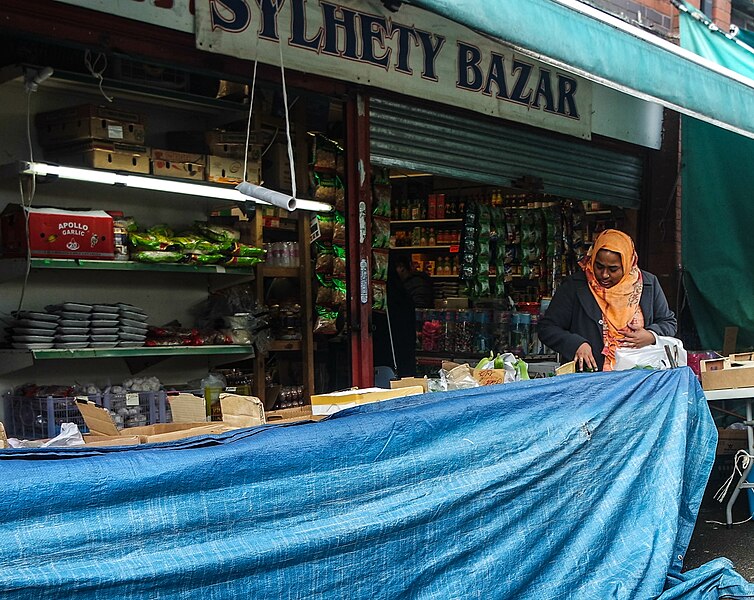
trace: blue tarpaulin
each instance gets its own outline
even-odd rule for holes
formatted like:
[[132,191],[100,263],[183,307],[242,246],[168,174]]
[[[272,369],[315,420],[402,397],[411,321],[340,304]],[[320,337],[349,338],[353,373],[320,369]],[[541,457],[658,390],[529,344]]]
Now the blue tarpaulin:
[[167,444],[117,448],[17,450],[0,452],[3,492],[0,504],[0,598],[19,599],[316,598],[651,599],[703,599],[754,596],[754,590],[721,559],[681,575],[683,560],[715,453],[716,431],[697,379],[686,368],[660,372],[635,371],[571,376],[399,399],[351,409],[319,423],[266,426]]

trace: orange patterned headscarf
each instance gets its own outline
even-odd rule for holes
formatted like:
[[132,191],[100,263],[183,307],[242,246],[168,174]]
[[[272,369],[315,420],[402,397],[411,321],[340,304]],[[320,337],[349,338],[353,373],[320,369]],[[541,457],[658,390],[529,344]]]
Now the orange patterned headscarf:
[[[638,259],[632,239],[624,233],[613,229],[609,229],[600,233],[589,251],[579,264],[585,273],[590,290],[603,314],[603,332],[605,361],[603,370],[611,370],[615,362],[615,351],[624,335],[620,331],[630,325],[635,328],[643,327],[644,321],[639,304],[643,288],[643,282],[641,272],[638,267]],[[604,288],[596,279],[594,273],[594,263],[598,252],[604,249],[620,254],[623,271],[623,278],[614,287]]]

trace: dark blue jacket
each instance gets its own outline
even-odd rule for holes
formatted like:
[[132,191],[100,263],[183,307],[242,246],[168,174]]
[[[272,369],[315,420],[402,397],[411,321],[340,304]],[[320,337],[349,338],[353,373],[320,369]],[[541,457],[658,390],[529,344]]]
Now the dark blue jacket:
[[[559,353],[563,361],[573,360],[576,351],[585,341],[589,343],[599,368],[602,369],[604,358],[602,351],[604,347],[602,313],[588,286],[584,271],[578,271],[564,281],[556,291],[546,312],[539,322],[538,329],[539,338],[546,346]],[[654,275],[642,270],[643,288],[640,303],[645,322],[645,328],[659,335],[674,336],[676,332],[676,319],[674,314],[669,308],[666,298],[658,280]]]

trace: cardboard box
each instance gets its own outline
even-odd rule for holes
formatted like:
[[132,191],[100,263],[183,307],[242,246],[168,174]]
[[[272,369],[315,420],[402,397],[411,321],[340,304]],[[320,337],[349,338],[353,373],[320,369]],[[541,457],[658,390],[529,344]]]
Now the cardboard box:
[[[243,160],[241,159],[207,155],[206,180],[217,183],[225,183],[235,184],[243,182]],[[257,184],[261,184],[261,163],[257,160],[252,160],[251,155],[247,164],[247,181]]]
[[[234,158],[243,158],[246,150],[247,139],[247,135],[246,131],[241,132],[217,130],[212,130],[205,133],[205,139],[208,153],[216,156]],[[249,158],[253,158],[257,160],[261,159],[262,141],[263,137],[261,132],[252,131],[249,135]]]
[[47,158],[68,166],[93,168],[146,174],[150,174],[150,164],[149,151],[148,147],[101,141],[94,141],[89,143],[73,146],[62,147],[46,152]]
[[430,194],[428,197],[428,213],[427,218],[431,220],[437,219],[437,199],[435,194]]
[[2,246],[4,256],[27,256],[27,240],[24,210],[28,210],[29,220],[29,237],[32,257],[63,258],[114,259],[113,217],[104,211],[73,211],[50,208],[35,208],[25,209],[15,203],[7,206],[0,216],[0,230],[2,234]]
[[[220,393],[219,398],[223,423],[239,428],[256,426],[266,423],[263,404],[259,398],[229,393]],[[207,421],[207,410],[206,401],[204,397],[189,393],[168,396],[174,423]]]
[[[102,445],[129,445],[134,443],[134,438],[138,438],[138,443],[153,443],[169,441],[202,435],[209,435],[222,433],[243,427],[252,426],[248,420],[247,408],[249,404],[243,402],[242,414],[232,414],[230,408],[239,406],[238,402],[227,404],[225,417],[231,421],[206,422],[208,421],[178,422],[137,427],[119,430],[109,412],[89,401],[77,400],[77,405],[90,432],[85,441]],[[204,398],[195,397],[202,406],[204,406]],[[254,418],[253,425],[261,424],[259,418]],[[240,418],[242,425],[232,423],[238,423]]]
[[131,111],[126,111],[91,104],[87,104],[39,114],[35,118],[40,145],[46,149],[78,141],[91,140],[102,140],[144,145],[145,137],[145,129],[141,115]]
[[205,177],[206,159],[205,155],[157,149],[151,149],[151,170],[153,175],[170,177],[184,179],[198,180],[203,181]]
[[718,428],[718,441],[716,451],[716,455],[734,455],[740,450],[744,450],[748,448],[747,430],[743,429],[730,429]]
[[299,407],[266,412],[267,424],[287,423],[305,421],[318,421],[324,418],[326,415],[312,415],[312,406],[307,405]]
[[283,192],[288,192],[292,190],[292,177],[289,162],[287,144],[278,142],[272,144],[265,154],[264,161],[264,169],[265,185],[271,189]]
[[482,386],[503,384],[505,380],[505,369],[482,369],[474,368],[473,372],[473,376]]
[[391,389],[398,389],[402,388],[419,386],[422,387],[424,393],[428,393],[428,381],[427,377],[420,378],[416,377],[405,377],[398,380],[390,380]]
[[726,358],[713,359],[700,361],[700,370],[702,389],[709,390],[754,387],[754,362],[752,352],[742,354],[733,354]]
[[436,219],[445,219],[445,193],[437,193],[436,196]]
[[313,395],[311,399],[313,415],[329,415],[345,409],[360,405],[401,397],[423,394],[425,390],[420,386],[410,386],[397,389],[372,388],[347,390],[325,394]]

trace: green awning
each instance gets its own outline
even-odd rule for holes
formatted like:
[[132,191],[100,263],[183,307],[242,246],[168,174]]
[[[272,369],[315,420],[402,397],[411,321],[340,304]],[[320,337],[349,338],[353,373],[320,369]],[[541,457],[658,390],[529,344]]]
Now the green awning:
[[606,86],[646,100],[653,101],[682,113],[736,132],[754,138],[754,81],[681,48],[654,35],[576,0],[409,0],[408,3],[438,14],[494,38],[524,54],[554,65]]
[[754,32],[744,29],[738,28],[734,36],[734,40],[735,39],[749,46],[749,47],[754,48]]
[[[738,343],[740,348],[754,347],[754,279],[750,274],[754,242],[751,231],[754,220],[754,205],[751,201],[751,191],[754,187],[754,141],[684,116],[682,123],[682,258],[689,307],[703,348],[722,349],[724,328],[732,325],[739,328]],[[754,77],[754,51],[736,41],[713,25],[693,7],[684,2],[680,15],[681,42],[684,47],[750,77]]]

